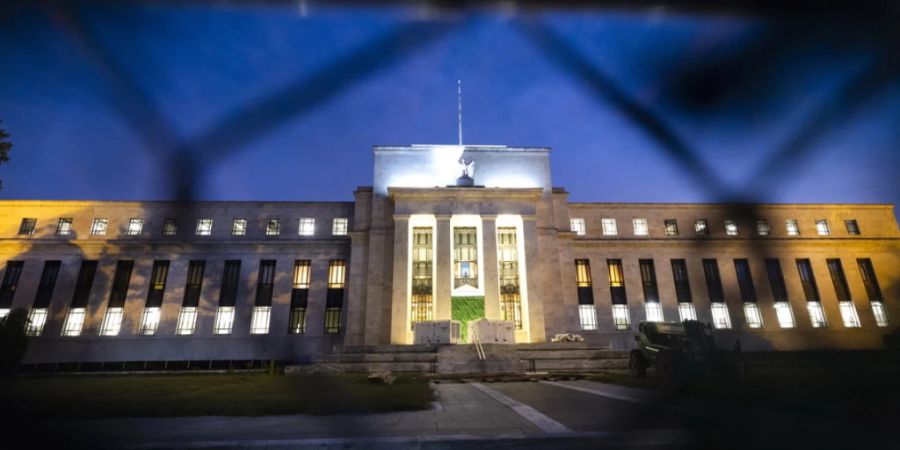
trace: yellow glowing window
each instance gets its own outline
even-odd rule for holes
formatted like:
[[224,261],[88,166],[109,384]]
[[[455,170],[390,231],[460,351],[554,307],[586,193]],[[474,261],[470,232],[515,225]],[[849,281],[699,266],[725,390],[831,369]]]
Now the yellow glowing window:
[[346,268],[345,261],[341,260],[331,260],[329,266],[328,288],[343,288],[345,283],[345,274]]
[[577,287],[590,287],[592,283],[590,272],[590,268],[588,260],[579,259],[575,261],[576,265],[576,281]]

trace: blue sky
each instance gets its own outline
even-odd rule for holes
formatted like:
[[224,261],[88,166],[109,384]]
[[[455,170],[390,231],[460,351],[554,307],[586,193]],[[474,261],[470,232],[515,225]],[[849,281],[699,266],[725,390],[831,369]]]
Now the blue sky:
[[[550,11],[528,17],[495,11],[445,15],[423,23],[419,12],[401,9],[300,9],[284,7],[117,6],[101,5],[75,9],[95,45],[111,57],[142,100],[134,100],[87,49],[63,14],[23,8],[0,22],[0,117],[14,144],[10,165],[0,167],[1,198],[50,199],[166,199],[174,196],[170,162],[196,152],[196,147],[171,145],[216,135],[189,172],[196,198],[238,200],[351,200],[354,187],[371,184],[372,144],[455,143],[456,133],[456,79],[463,79],[465,143],[552,146],[553,184],[567,188],[573,201],[671,202],[734,199],[783,202],[900,202],[896,168],[900,166],[900,82],[895,75],[852,103],[840,103],[842,90],[879,61],[878,44],[835,44],[834,36],[809,36],[777,45],[760,61],[736,66],[738,75],[721,61],[738,58],[780,26],[759,18],[636,11]],[[704,166],[700,174],[686,170],[663,141],[610,94],[610,90],[675,135]],[[785,147],[800,155],[767,169],[766,160]],[[827,120],[793,147],[790,142],[824,111]],[[228,120],[238,111],[253,110],[250,132]],[[374,44],[404,29],[403,50]],[[561,44],[591,73],[580,73],[562,60]],[[147,120],[146,105],[154,108],[165,125],[161,129]],[[558,38],[557,47],[541,45],[540,36]],[[591,75],[603,77],[607,91],[592,84]],[[321,72],[340,61],[342,70]]]

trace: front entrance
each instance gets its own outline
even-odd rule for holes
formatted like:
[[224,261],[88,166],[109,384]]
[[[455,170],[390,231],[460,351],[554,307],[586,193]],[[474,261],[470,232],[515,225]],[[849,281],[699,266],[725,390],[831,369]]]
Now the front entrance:
[[466,297],[451,297],[451,319],[460,321],[461,325],[461,335],[460,337],[462,342],[469,342],[467,329],[469,321],[480,319],[485,317],[485,302],[483,296],[468,296]]

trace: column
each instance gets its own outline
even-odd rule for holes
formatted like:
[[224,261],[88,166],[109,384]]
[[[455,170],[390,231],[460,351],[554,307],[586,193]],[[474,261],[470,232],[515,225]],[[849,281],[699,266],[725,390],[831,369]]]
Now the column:
[[434,291],[435,311],[434,320],[451,320],[451,297],[452,257],[453,253],[451,236],[452,232],[450,225],[450,215],[435,215],[436,225],[434,237],[436,244],[436,249],[433,258],[433,262],[435,265],[435,277],[433,281]]
[[408,296],[409,276],[409,215],[394,215],[394,243],[393,252],[394,256],[391,304],[392,315],[391,320],[391,344],[412,344],[409,328],[409,300]]
[[484,277],[482,286],[484,291],[485,307],[485,317],[490,320],[500,320],[501,316],[499,303],[500,299],[498,275],[498,257],[497,250],[496,215],[482,215],[482,248],[483,254],[482,258],[484,265]]
[[[527,294],[525,298],[527,310],[528,320],[525,339],[519,341],[519,335],[516,342],[545,342],[546,338],[543,301],[541,297],[540,280],[539,276],[529,276],[527,282]],[[538,234],[537,219],[533,216],[523,216],[523,232],[525,253],[524,262],[529,273],[533,274],[543,266],[539,263],[541,254],[539,247],[540,241]],[[520,255],[520,265],[524,259]]]

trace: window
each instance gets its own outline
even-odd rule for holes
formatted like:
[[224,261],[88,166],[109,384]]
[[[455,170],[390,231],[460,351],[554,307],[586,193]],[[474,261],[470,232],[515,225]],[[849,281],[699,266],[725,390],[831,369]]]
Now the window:
[[48,308],[33,308],[28,316],[29,322],[26,326],[26,335],[31,336],[40,336],[46,323],[48,312]]
[[762,317],[757,303],[753,302],[748,302],[743,305],[746,321],[749,328],[757,329],[763,327]]
[[786,225],[786,229],[787,235],[792,236],[796,236],[800,235],[798,223],[796,219],[787,219],[785,223]]
[[861,326],[856,309],[852,302],[853,301],[839,301],[839,308],[844,326],[848,328],[857,328]]
[[160,317],[160,307],[145,307],[142,315],[140,329],[140,335],[154,335],[158,328]]
[[315,218],[299,218],[299,227],[298,234],[302,236],[313,236],[315,231]]
[[214,323],[213,334],[220,335],[231,335],[234,317],[234,306],[225,307],[221,306],[217,308]]
[[128,227],[125,233],[130,236],[138,236],[141,234],[143,225],[144,222],[142,218],[131,218],[129,221]]
[[477,230],[475,227],[454,227],[454,272],[453,289],[465,288],[478,289],[479,285]]
[[164,236],[175,236],[177,233],[177,220],[173,218],[164,218],[163,233]]
[[689,279],[685,259],[672,259],[671,263],[676,292],[677,301],[680,303],[692,303],[692,297]]
[[695,222],[695,234],[700,235],[708,235],[708,225],[706,219],[697,219]]
[[183,307],[180,309],[177,321],[175,333],[177,335],[190,335],[194,333],[196,324],[197,314],[197,307]]
[[104,218],[94,218],[92,224],[90,234],[96,236],[102,236],[106,235],[107,231],[108,223],[108,219]]
[[348,231],[348,218],[333,218],[332,235],[347,235]]
[[660,322],[664,320],[662,310],[659,301],[658,288],[653,259],[640,259],[639,263],[643,290],[645,302],[645,306],[647,321],[656,322]]
[[219,299],[219,307],[235,307],[239,282],[241,260],[227,260],[225,263]]
[[210,236],[211,234],[213,223],[213,219],[209,218],[198,219],[195,234],[198,236]]
[[291,308],[289,322],[289,334],[301,334],[305,333],[306,317],[306,307],[300,308]]
[[703,259],[702,261],[707,288],[710,302],[725,302],[724,294],[719,271],[716,259]]
[[24,265],[24,261],[8,261],[2,282],[0,285],[0,310],[4,310],[8,313],[9,309],[11,308],[17,287],[18,282]]
[[747,324],[751,328],[763,328],[762,317],[757,302],[757,296],[750,269],[749,262],[747,259],[735,259],[734,261],[737,278]]
[[682,302],[678,304],[679,317],[682,322],[688,320],[697,320],[696,312],[693,304],[691,303]]
[[817,234],[820,235],[828,235],[830,234],[830,230],[828,224],[827,225],[827,220],[822,219],[820,220],[816,220],[816,226]]
[[154,335],[158,327],[160,316],[160,309],[162,306],[169,267],[169,261],[165,260],[156,260],[153,264],[147,298],[141,321],[140,330],[140,334],[145,335]]
[[758,236],[768,236],[770,233],[770,228],[768,222],[765,220],[756,220],[756,232]]
[[819,302],[820,299],[814,274],[809,259],[797,259],[797,265],[800,276],[801,282],[806,299],[809,302]]
[[108,307],[103,319],[100,331],[100,336],[116,336],[120,333],[123,317],[123,307]]
[[76,337],[81,335],[85,316],[85,308],[71,308],[67,313],[62,332],[62,336],[69,337]]
[[826,261],[839,304],[839,308],[844,326],[850,328],[860,327],[860,324],[856,309],[852,302],[849,289],[840,259],[827,259]]
[[666,236],[677,236],[679,235],[677,223],[676,219],[666,219],[664,222]]
[[627,306],[623,304],[613,304],[612,307],[612,312],[614,327],[617,330],[626,330],[630,329],[630,321],[629,312]]
[[738,234],[738,227],[736,221],[729,219],[730,220],[725,220],[725,225],[726,235],[731,236],[737,236]]
[[328,287],[326,297],[325,324],[325,332],[330,334],[339,333],[341,328],[341,312],[343,303],[346,268],[346,263],[342,260],[332,260],[329,264],[329,268]]
[[56,260],[45,261],[41,276],[36,292],[33,305],[33,309],[48,309],[50,305],[61,265],[61,261]]
[[639,218],[635,218],[637,219],[633,219],[633,223],[634,233],[635,236],[645,236],[649,235],[649,231],[647,219]]
[[308,298],[311,276],[311,262],[308,260],[297,260],[294,265],[293,280],[291,298],[291,309],[289,321],[289,333],[294,334],[300,334],[305,333],[306,317]]
[[417,322],[431,321],[433,316],[433,236],[431,227],[414,227],[412,238],[412,253],[411,270],[412,284],[410,322],[411,327]]
[[854,218],[849,220],[845,220],[845,225],[848,235],[860,235],[860,230],[857,222]]
[[585,259],[575,259],[576,275],[576,286],[578,298],[578,304],[579,318],[582,330],[597,330],[596,314],[592,289],[592,284],[589,260]]
[[72,229],[73,219],[71,218],[61,218],[58,222],[56,234],[60,236],[67,236],[71,234]]
[[646,303],[645,306],[646,320],[650,322],[663,322],[664,320],[663,312],[660,303]]
[[881,301],[877,301],[870,302],[873,313],[878,327],[885,327],[889,326],[889,323],[885,309]]
[[808,312],[810,316],[811,326],[814,328],[823,328],[827,327],[827,325],[823,309],[819,302],[807,302]]
[[731,325],[729,313],[726,304],[721,302],[711,303],[711,309],[713,325],[716,329],[730,329]]
[[579,236],[584,236],[586,233],[585,219],[581,218],[570,218],[570,227],[571,231],[575,233]]
[[266,236],[276,236],[280,234],[281,220],[279,219],[268,219],[266,227]]
[[522,329],[523,325],[519,277],[517,230],[513,227],[503,227],[497,229],[498,261],[498,271],[500,286],[500,296],[501,320],[512,321],[517,329]]
[[255,306],[252,312],[250,334],[268,334],[270,321],[271,310],[271,306]]
[[22,235],[29,236],[33,235],[36,227],[37,219],[35,218],[23,218],[21,222],[19,230],[17,235]]
[[617,228],[616,219],[612,218],[601,218],[602,234],[605,236],[617,236]]
[[[70,306],[70,311],[80,309],[84,310],[88,306],[89,298],[96,272],[97,266],[97,261],[93,260],[84,260],[81,264],[76,280],[76,284],[72,300]],[[78,332],[80,333],[80,326]]]
[[617,259],[607,259],[611,299],[613,304],[627,304],[627,298],[624,281],[623,269],[621,260]]
[[789,303],[785,301],[776,301],[774,305],[778,321],[781,328],[794,328],[795,324],[793,313],[791,307]]
[[859,269],[866,291],[867,296],[870,302],[877,326],[882,327],[888,326],[889,324],[885,309],[883,306],[883,298],[874,269],[870,259],[866,258],[857,259]]
[[593,304],[579,304],[578,308],[580,325],[582,330],[597,330],[596,311]]
[[233,218],[232,235],[235,236],[245,236],[247,231],[247,220],[242,218]]

